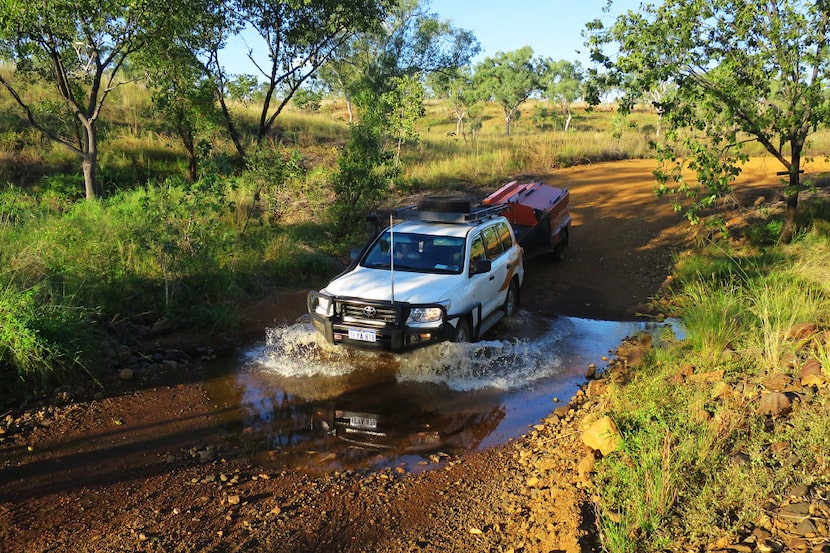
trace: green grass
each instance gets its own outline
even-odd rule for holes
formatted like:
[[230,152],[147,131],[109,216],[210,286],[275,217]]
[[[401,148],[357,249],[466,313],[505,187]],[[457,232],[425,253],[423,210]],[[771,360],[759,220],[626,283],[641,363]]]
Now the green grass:
[[[679,544],[702,549],[720,539],[736,540],[743,529],[757,522],[767,508],[766,501],[791,485],[827,486],[830,482],[830,423],[821,394],[807,399],[787,417],[769,420],[755,413],[763,377],[791,371],[785,357],[802,361],[815,356],[828,368],[828,346],[819,339],[796,342],[786,336],[794,323],[813,322],[823,331],[830,330],[830,273],[826,272],[830,242],[823,222],[816,220],[792,245],[776,246],[774,256],[750,246],[745,249],[711,245],[681,258],[674,301],[683,320],[685,339],[653,349],[645,366],[638,368],[629,384],[611,387],[608,411],[623,433],[623,451],[603,458],[598,464],[595,480],[603,548],[611,552],[654,552],[674,549]],[[677,374],[689,364],[699,373],[722,370],[723,377],[715,382],[676,382]],[[786,444],[786,453],[772,453],[771,444]],[[799,458],[798,467],[786,465]]]

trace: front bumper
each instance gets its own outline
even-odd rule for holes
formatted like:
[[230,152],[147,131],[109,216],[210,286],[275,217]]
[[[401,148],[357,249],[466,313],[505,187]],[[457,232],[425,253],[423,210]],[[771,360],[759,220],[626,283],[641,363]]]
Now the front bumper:
[[[406,351],[449,340],[454,336],[455,328],[447,322],[446,310],[438,304],[417,305],[400,302],[373,301],[357,298],[345,298],[328,296],[313,291],[308,294],[308,311],[315,329],[323,335],[332,344],[343,345],[356,348],[398,352]],[[441,320],[429,323],[405,324],[412,309],[425,307],[441,308]],[[325,314],[317,310],[321,297],[329,304]]]

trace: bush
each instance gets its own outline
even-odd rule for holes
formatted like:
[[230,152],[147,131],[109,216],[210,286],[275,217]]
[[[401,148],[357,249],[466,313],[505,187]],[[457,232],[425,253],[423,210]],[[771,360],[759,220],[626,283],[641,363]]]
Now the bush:
[[81,371],[86,371],[85,361],[93,351],[97,335],[87,310],[70,304],[56,303],[46,287],[42,286],[24,291],[19,291],[8,285],[0,290],[0,398],[37,395],[54,385],[63,384],[76,378]]

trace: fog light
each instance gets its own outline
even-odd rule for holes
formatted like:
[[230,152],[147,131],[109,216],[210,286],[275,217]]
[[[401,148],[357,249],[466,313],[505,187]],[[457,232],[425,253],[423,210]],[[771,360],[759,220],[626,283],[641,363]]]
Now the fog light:
[[422,340],[430,340],[431,338],[431,334],[429,333],[423,333],[425,334],[420,334],[419,337]]

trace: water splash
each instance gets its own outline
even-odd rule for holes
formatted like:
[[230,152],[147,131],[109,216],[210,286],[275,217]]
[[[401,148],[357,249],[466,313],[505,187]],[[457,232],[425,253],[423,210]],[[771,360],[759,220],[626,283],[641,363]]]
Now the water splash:
[[484,340],[474,343],[445,343],[413,352],[401,357],[398,381],[428,382],[442,384],[455,391],[468,391],[489,388],[504,390],[520,389],[532,386],[536,382],[554,376],[563,369],[563,340],[573,332],[573,325],[566,319],[544,321],[523,312],[519,316],[509,321],[510,325],[502,325],[500,334],[513,334],[514,338]]
[[573,332],[573,324],[567,319],[546,320],[521,312],[518,316],[504,322],[495,338],[474,343],[453,343],[447,342],[401,354],[378,353],[331,345],[309,323],[299,323],[267,329],[265,344],[246,353],[246,364],[277,376],[292,378],[323,377],[341,377],[358,370],[384,368],[394,370],[397,381],[442,384],[455,391],[468,391],[487,388],[507,390],[525,387],[556,374],[562,367],[562,340]]

